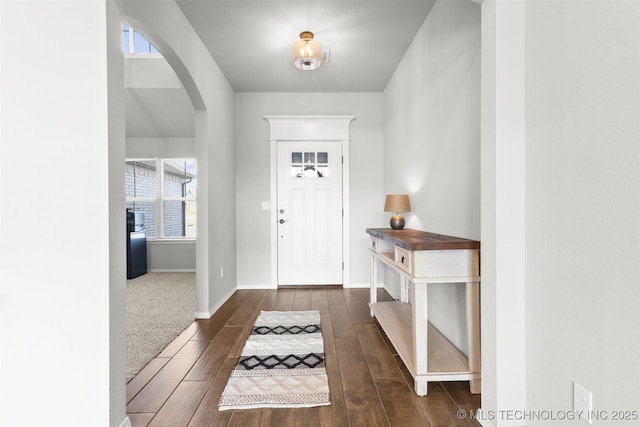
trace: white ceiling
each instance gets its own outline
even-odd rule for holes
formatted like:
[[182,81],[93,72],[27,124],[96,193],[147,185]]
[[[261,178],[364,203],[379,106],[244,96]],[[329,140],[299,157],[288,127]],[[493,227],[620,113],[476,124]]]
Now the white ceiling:
[[[206,46],[234,89],[239,92],[378,92],[383,91],[392,74],[433,5],[434,0],[354,0],[350,1],[322,0],[309,1],[305,0],[177,0],[178,5]],[[293,43],[298,39],[299,33],[306,30],[312,31],[323,50],[330,49],[330,62],[313,71],[302,71],[294,67],[291,59]]]
[[[175,0],[207,47],[234,89],[239,92],[382,92],[433,5],[434,0],[354,0],[350,1],[322,0],[311,1],[303,0],[286,1],[278,0]],[[194,135],[193,107],[173,72],[164,61],[135,60],[131,58],[125,61],[127,90],[126,105],[127,119],[126,133],[128,137],[170,137]],[[311,30],[322,48],[331,50],[331,61],[314,71],[302,71],[294,67],[291,58],[293,44],[303,30]]]

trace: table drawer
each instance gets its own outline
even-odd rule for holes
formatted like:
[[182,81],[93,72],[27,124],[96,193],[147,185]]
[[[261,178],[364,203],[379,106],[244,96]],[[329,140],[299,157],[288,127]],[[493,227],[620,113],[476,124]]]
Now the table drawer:
[[411,252],[403,248],[394,245],[394,261],[397,266],[407,272],[411,274],[413,273],[412,259]]
[[378,238],[376,237],[370,236],[370,240],[369,249],[376,253],[379,252],[378,242]]

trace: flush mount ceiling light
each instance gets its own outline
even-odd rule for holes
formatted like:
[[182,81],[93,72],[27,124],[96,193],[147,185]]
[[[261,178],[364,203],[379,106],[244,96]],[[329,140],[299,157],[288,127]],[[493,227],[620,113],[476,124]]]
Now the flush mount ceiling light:
[[319,68],[322,62],[322,57],[320,46],[317,42],[313,40],[314,34],[309,31],[300,32],[300,40],[296,41],[293,46],[293,62],[296,67],[303,70],[313,70]]

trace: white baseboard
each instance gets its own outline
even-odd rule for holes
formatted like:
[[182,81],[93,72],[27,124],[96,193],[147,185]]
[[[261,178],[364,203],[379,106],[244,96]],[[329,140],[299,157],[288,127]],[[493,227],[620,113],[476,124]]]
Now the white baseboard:
[[148,272],[157,273],[171,273],[190,272],[196,272],[196,269],[157,269],[153,268],[155,269],[148,269]]
[[237,287],[233,287],[213,308],[211,308],[209,312],[195,312],[195,319],[209,319],[220,309],[223,304],[229,300],[229,299],[238,289]]
[[343,284],[343,288],[347,289],[348,288],[352,289],[361,288],[368,288],[371,286],[367,283],[352,283],[344,285]]
[[[259,290],[263,289],[272,290],[278,289],[278,287],[270,284],[254,284],[250,285],[237,285],[237,289],[242,290]],[[353,289],[358,288],[368,288],[370,287],[369,283],[352,283],[348,285],[343,285],[343,288],[349,288]],[[384,288],[383,284],[378,283],[377,288]],[[314,285],[307,285],[311,287]]]
[[[366,283],[352,283],[347,285],[343,285],[344,288],[370,288],[370,284],[368,282]],[[377,288],[382,288],[385,286],[381,283],[376,284]]]
[[132,427],[132,424],[129,417],[126,417],[124,421],[121,423],[119,427]]
[[270,284],[256,284],[252,285],[237,285],[237,289],[242,290],[251,290],[270,289],[277,289],[277,286],[274,286]]

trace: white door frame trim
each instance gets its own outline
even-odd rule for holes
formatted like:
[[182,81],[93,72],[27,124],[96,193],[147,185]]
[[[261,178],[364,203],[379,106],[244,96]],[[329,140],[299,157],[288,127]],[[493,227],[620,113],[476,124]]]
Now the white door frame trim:
[[349,174],[349,145],[350,141],[349,128],[351,121],[356,118],[352,115],[267,115],[263,118],[268,121],[270,126],[270,136],[268,140],[270,147],[270,232],[271,240],[270,244],[271,258],[271,288],[278,289],[277,226],[277,141],[308,141],[341,142],[343,161],[342,199],[343,213],[342,229],[343,255],[343,286],[347,288],[350,284],[350,237]]

